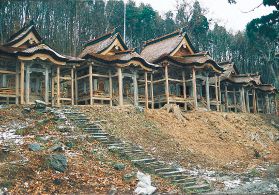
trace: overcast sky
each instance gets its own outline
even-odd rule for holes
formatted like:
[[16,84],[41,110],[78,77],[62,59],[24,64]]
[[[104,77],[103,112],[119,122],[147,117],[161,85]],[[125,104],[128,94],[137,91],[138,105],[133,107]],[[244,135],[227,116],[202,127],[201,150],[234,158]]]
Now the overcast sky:
[[[217,22],[219,26],[225,26],[228,30],[232,29],[235,32],[239,30],[244,30],[247,23],[253,19],[270,13],[276,8],[270,7],[266,7],[262,5],[262,6],[249,13],[241,13],[246,12],[252,10],[263,2],[263,0],[236,0],[238,4],[229,4],[227,0],[199,0],[202,8],[208,8],[207,18],[212,19]],[[146,4],[148,3],[156,10],[161,14],[162,14],[170,10],[175,12],[176,0],[135,0],[138,6],[142,2]]]

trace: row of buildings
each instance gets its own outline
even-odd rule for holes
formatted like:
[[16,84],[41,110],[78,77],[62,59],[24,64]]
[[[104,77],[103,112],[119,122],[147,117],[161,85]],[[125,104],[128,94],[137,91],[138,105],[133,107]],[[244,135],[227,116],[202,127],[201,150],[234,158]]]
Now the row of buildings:
[[205,52],[198,53],[193,46],[184,28],[167,35],[154,39],[145,42],[141,53],[139,54],[132,49],[128,48],[117,29],[111,31],[86,43],[82,52],[77,58],[60,54],[46,44],[35,27],[34,22],[31,21],[21,29],[12,35],[8,41],[0,46],[0,93],[1,103],[30,104],[37,99],[41,99],[54,105],[68,104],[73,105],[87,104],[92,105],[96,104],[121,105],[139,105],[154,109],[170,103],[177,104],[185,110],[208,110],[262,113],[277,113],[275,97],[277,90],[270,84],[263,84],[259,74],[239,74],[233,61],[216,62]]

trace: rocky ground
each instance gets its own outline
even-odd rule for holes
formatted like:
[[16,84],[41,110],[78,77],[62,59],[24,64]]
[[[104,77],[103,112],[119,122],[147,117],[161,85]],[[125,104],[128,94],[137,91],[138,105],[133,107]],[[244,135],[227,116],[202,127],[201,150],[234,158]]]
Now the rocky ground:
[[[142,148],[160,160],[167,162],[189,172],[194,176],[199,177],[211,185],[212,193],[229,193],[233,194],[242,193],[278,193],[278,179],[279,175],[278,160],[279,118],[274,115],[235,113],[203,112],[189,112],[185,113],[187,120],[186,124],[177,119],[173,113],[168,113],[164,110],[146,110],[141,114],[133,107],[79,106],[77,108],[89,117],[91,121],[100,121],[105,130],[124,141],[129,141]],[[104,193],[132,194],[136,187],[138,181],[135,177],[126,182],[124,175],[129,174],[135,175],[137,168],[128,160],[117,156],[110,152],[98,142],[88,138],[86,134],[80,131],[73,125],[57,117],[49,110],[45,113],[37,109],[23,109],[23,107],[12,106],[0,109],[0,145],[2,149],[0,153],[0,192],[25,193]],[[152,184],[158,188],[155,193],[172,192],[181,193],[180,188],[152,174]],[[65,156],[68,160],[64,170],[57,170],[49,159],[53,159],[57,155]],[[30,151],[30,146],[36,142],[39,146],[39,151]]]

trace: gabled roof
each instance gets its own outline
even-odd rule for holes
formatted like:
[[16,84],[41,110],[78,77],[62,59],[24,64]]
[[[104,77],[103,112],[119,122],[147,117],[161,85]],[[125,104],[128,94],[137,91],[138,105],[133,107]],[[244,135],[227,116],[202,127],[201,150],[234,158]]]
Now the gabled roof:
[[173,53],[176,49],[181,46],[181,44],[185,39],[188,49],[192,51],[192,54],[197,52],[196,51],[191,42],[186,32],[186,28],[182,28],[182,29],[176,31],[170,34],[160,37],[156,39],[150,40],[146,42],[143,49],[140,55],[148,61],[153,63],[154,62],[164,55],[169,55]]
[[122,38],[119,33],[118,29],[115,29],[95,39],[89,41],[85,44],[84,49],[80,55],[78,57],[82,58],[87,54],[92,53],[99,54],[103,54],[107,53],[111,46],[113,46],[114,43],[118,45],[123,50],[127,50],[128,48],[124,42]]
[[20,45],[16,45],[26,38],[32,34],[33,34],[32,38],[35,38],[34,42],[38,43],[42,41],[43,39],[35,28],[34,23],[32,19],[31,21],[18,31],[11,36],[7,42],[8,43],[3,44],[3,46],[17,47]]
[[43,60],[49,59],[51,61],[57,64],[64,65],[67,63],[78,63],[83,61],[83,59],[75,57],[73,57],[62,55],[58,53],[46,44],[40,44],[27,49],[17,52],[18,56],[19,59],[26,60],[32,60],[36,58],[39,58]]
[[112,65],[122,67],[128,66],[132,64],[136,66],[138,65],[142,68],[146,70],[150,71],[157,67],[161,67],[158,65],[156,65],[148,62],[137,53],[132,50],[124,50],[126,51],[119,52],[114,55],[105,55],[93,53],[86,54],[83,58],[86,59],[92,59],[106,64],[107,65]]

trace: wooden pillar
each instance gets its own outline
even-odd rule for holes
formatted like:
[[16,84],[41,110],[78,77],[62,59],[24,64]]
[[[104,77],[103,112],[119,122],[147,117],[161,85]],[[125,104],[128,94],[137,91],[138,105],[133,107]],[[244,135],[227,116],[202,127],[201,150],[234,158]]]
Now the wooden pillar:
[[217,80],[217,74],[215,74],[215,89],[216,103],[216,108],[218,112],[219,110],[219,104],[218,91],[218,87],[217,82],[218,78]]
[[153,83],[153,75],[151,72],[150,79],[151,81],[150,86],[151,100],[151,108],[154,109],[154,98]]
[[277,105],[276,94],[274,92],[274,100],[275,110],[275,114],[278,114]]
[[90,64],[89,67],[89,85],[90,99],[90,105],[93,105],[93,88],[92,81],[93,83],[92,76],[92,64]]
[[49,89],[49,85],[48,87],[49,81],[49,74],[48,67],[46,67],[45,70],[45,102],[48,103],[49,101],[49,93],[48,95]]
[[51,82],[51,102],[53,106],[55,102],[54,101],[54,87],[55,89],[54,80],[54,67],[52,67],[51,74],[51,79],[52,77]]
[[75,71],[75,105],[78,105],[78,86],[77,73],[77,68]]
[[165,78],[166,82],[165,80],[166,84],[166,99],[168,105],[169,103],[169,89],[168,74],[168,67],[166,64],[165,69]]
[[226,112],[229,112],[228,103],[228,95],[227,86],[227,82],[225,85],[225,100],[226,108]]
[[188,111],[187,110],[187,99],[186,101],[187,98],[186,89],[185,74],[185,70],[182,71],[183,85],[183,91],[184,105],[184,110]]
[[26,97],[25,96],[26,102],[27,103],[29,103],[29,96],[30,82],[30,72],[29,68],[30,70],[30,65],[26,66],[26,81],[25,85],[26,84],[25,91],[25,95]]
[[257,113],[256,101],[256,97],[255,88],[252,89],[253,97],[253,109],[254,113]]
[[72,66],[71,71],[71,105],[74,106],[74,69]]
[[269,95],[267,93],[266,98],[267,112],[269,115],[270,113],[270,108],[269,99]]
[[194,68],[192,69],[193,71],[192,76],[193,74],[192,78],[193,76],[192,80],[193,78],[192,83],[193,87],[193,91],[194,105],[194,109],[197,110],[197,97],[196,82],[196,72]]
[[235,88],[233,85],[233,89],[234,101],[235,113],[237,113],[237,107],[236,94]]
[[210,100],[209,85],[209,80],[208,73],[206,73],[206,79],[205,83],[206,91],[206,95],[207,105],[207,109],[210,110]]
[[60,106],[60,66],[57,66],[57,106]]
[[111,69],[109,69],[109,92],[110,102],[110,106],[113,106],[112,97],[113,99],[112,94],[113,96],[112,91],[112,76]]
[[261,99],[262,109],[262,113],[265,113],[264,98],[263,94],[261,97],[263,97]]
[[118,75],[119,89],[119,105],[122,106],[123,106],[123,88],[122,90],[123,86],[123,83],[122,72],[121,68],[118,68]]
[[245,99],[245,95],[244,86],[242,86],[242,94],[243,108],[243,112],[246,112]]
[[17,62],[16,64],[16,74],[15,83],[16,95],[15,102],[17,106],[19,103],[19,66]]
[[221,113],[223,110],[222,111],[222,107],[221,104],[222,106],[221,92],[221,87],[220,80],[220,76],[218,76],[218,90],[219,94],[220,108]]
[[147,73],[145,70],[145,108],[149,109],[148,108],[148,86],[147,77]]
[[137,106],[138,106],[138,88],[137,77],[137,73],[135,70],[133,76],[134,91],[134,105]]
[[246,95],[246,102],[247,112],[250,113],[250,100],[249,95],[249,91],[247,88]]

